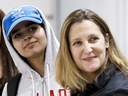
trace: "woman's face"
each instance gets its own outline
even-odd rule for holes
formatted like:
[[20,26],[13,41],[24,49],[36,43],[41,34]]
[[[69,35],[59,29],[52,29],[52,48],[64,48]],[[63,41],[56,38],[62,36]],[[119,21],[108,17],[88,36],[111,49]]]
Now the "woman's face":
[[20,23],[15,26],[11,32],[11,36],[13,45],[16,50],[17,50],[19,54],[28,59],[30,58],[34,58],[40,56],[44,54],[44,51],[46,47],[47,43],[45,32],[44,30],[40,25],[33,22],[28,21],[24,21]]
[[71,27],[69,31],[69,38],[70,50],[74,61],[77,67],[83,72],[87,74],[94,73],[96,71],[104,64],[105,60],[106,52],[106,48],[110,47],[109,46],[109,39],[108,41],[109,37],[107,33],[106,36],[106,40],[104,37],[101,32],[99,28],[96,24],[91,21],[87,20],[84,20],[80,23],[74,23]]

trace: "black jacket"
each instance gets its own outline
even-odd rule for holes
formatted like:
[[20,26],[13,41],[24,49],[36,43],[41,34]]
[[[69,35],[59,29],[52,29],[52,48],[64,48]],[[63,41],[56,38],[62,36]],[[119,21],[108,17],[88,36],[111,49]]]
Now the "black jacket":
[[2,94],[3,88],[0,88],[0,96],[2,96]]
[[[97,84],[95,81],[91,84],[87,84],[86,86],[86,90],[82,92],[81,92],[79,96],[128,96],[128,79],[124,78],[126,77],[119,69],[114,66],[114,64],[110,64],[106,70],[101,74],[99,76],[97,80]],[[72,95],[70,96],[78,96],[72,92]]]

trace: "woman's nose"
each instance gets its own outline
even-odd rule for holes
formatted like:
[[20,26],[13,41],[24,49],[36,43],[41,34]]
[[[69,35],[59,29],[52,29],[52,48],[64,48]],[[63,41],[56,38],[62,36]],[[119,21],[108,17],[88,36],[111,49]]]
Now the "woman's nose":
[[84,45],[84,53],[89,54],[87,53],[91,53],[93,49],[92,50],[91,44],[87,43],[85,44]]
[[28,35],[24,37],[24,41],[25,41],[32,38],[32,36],[30,35]]

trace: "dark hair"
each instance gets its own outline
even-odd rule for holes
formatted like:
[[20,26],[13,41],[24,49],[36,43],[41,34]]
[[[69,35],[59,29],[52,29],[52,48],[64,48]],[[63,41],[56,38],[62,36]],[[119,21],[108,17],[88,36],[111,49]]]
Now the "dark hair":
[[1,28],[0,26],[1,30],[1,39],[0,37],[1,41],[0,45],[1,51],[0,49],[1,53],[0,51],[1,58],[0,58],[2,65],[2,70],[3,68],[2,73],[2,78],[0,78],[0,88],[3,88],[6,82],[8,82],[9,79],[19,73],[19,72],[13,61],[7,48],[5,42],[3,35],[2,28],[2,19],[4,18],[5,14],[0,8],[0,24]]

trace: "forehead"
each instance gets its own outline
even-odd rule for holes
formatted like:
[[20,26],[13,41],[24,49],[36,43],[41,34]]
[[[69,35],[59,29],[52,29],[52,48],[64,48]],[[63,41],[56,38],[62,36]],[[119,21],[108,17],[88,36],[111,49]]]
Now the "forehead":
[[93,22],[89,20],[83,20],[82,22],[78,22],[73,24],[70,28],[68,35],[68,37],[69,41],[76,40],[82,38],[88,38],[94,36],[102,36],[103,35],[99,27]]
[[[100,30],[99,26],[96,26],[98,25],[93,22],[89,20],[84,20],[81,22],[77,22],[72,25],[71,26],[69,32],[69,34],[73,33],[74,34],[75,33],[82,32],[86,31],[86,33],[92,33],[90,32],[98,33],[95,31],[101,31]],[[100,33],[101,33],[102,32],[100,32]]]
[[15,26],[12,30],[23,28],[27,27],[33,24],[37,24],[35,22],[29,21],[23,21],[21,22],[16,25]]
[[20,31],[20,30],[28,27],[32,25],[33,24],[37,24],[37,23],[30,21],[23,21],[19,23],[11,30],[10,34],[11,33],[12,34],[18,32],[16,31]]

